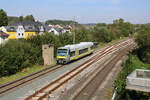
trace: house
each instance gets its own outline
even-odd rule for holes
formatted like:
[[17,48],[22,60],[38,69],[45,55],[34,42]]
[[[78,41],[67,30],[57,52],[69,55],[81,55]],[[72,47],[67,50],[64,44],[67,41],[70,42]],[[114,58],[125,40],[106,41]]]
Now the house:
[[71,33],[72,27],[68,25],[68,26],[63,27],[63,33]]
[[1,26],[3,27],[0,27],[0,31],[7,33],[7,28],[9,27],[5,26]]
[[63,27],[59,25],[49,25],[45,26],[45,28],[46,32],[53,33],[56,35],[59,35],[65,33],[71,33],[72,27],[68,25],[67,26],[63,26]]
[[45,28],[46,32],[53,33],[56,35],[58,35],[62,34],[63,29],[59,27],[53,26],[45,26]]
[[7,41],[8,40],[8,36],[9,36],[7,33],[0,31],[0,44],[1,44]]
[[33,36],[35,36],[43,34],[44,30],[45,32],[44,27],[41,23],[37,22],[18,22],[10,26],[8,26],[7,31],[7,32],[9,35],[8,39],[9,37],[9,39],[13,39],[26,38],[24,39],[31,38]]
[[56,35],[60,35],[62,33],[62,29],[57,27],[52,28],[54,27],[50,28],[51,29],[47,32],[54,33]]

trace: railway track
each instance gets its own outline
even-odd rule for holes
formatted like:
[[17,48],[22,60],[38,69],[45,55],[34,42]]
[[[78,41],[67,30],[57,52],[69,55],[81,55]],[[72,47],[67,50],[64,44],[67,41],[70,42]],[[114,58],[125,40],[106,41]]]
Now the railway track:
[[[105,79],[107,77],[108,73],[110,73],[114,67],[114,66],[117,62],[117,61],[121,59],[123,55],[125,55],[130,49],[134,47],[134,45],[132,45],[128,46],[128,47],[124,49],[119,51],[115,57],[116,58],[112,59],[104,66],[102,67],[104,68],[100,69],[95,70],[95,71],[91,77],[90,76],[88,81],[89,82],[87,82],[81,86],[79,90],[75,92],[74,96],[71,97],[70,100],[91,100],[96,91]],[[85,96],[84,93],[89,94]]]
[[[54,65],[54,66],[47,68],[44,69],[40,71],[27,76],[12,82],[8,83],[9,84],[5,84],[1,86],[0,87],[0,95],[2,95],[11,90],[23,85],[32,81],[35,79],[39,78],[40,77],[47,74],[48,73],[56,70],[64,66],[62,65]],[[98,52],[98,50],[94,52],[94,53]]]
[[20,86],[24,85],[26,83],[33,81],[33,80],[38,78],[48,73],[58,69],[62,67],[62,65],[54,65],[54,66],[47,68],[35,73],[22,78],[7,84],[0,86],[0,95],[4,94],[4,93],[9,91]]
[[[9,91],[14,89],[20,86],[26,85],[25,84],[30,82],[33,81],[33,80],[38,78],[42,76],[48,74],[46,73],[52,72],[64,66],[62,65],[54,65],[54,66],[44,69],[40,71],[27,76],[12,82],[5,84],[0,86],[0,95],[2,95]],[[121,40],[121,41],[113,45],[116,45],[117,45],[122,42],[126,41],[128,40]],[[102,51],[102,52],[107,49],[111,47],[112,45],[111,45],[107,47],[103,50]],[[94,52],[96,55],[98,51],[99,53],[99,50],[94,51]]]
[[31,95],[24,99],[27,100],[44,100],[42,99],[46,98],[47,94],[49,94],[53,92],[59,88],[64,84],[75,77],[77,75],[83,71],[91,65],[95,63],[101,59],[106,56],[106,55],[118,50],[119,49],[123,46],[128,45],[134,40],[130,39],[129,40],[121,42],[121,43],[111,46],[104,50],[100,52],[96,52],[98,53],[96,55],[92,57],[88,60],[79,66],[68,72],[63,75],[49,84],[40,89]]

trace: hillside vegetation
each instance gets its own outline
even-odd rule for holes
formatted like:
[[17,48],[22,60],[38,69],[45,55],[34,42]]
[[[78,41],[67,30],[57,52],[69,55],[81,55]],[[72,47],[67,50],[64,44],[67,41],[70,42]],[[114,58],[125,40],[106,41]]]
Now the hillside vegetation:
[[46,24],[49,25],[47,24],[56,25],[64,25],[62,26],[68,25],[72,25],[70,26],[75,25],[76,25],[76,26],[80,24],[74,21],[68,20],[48,20],[44,23]]
[[117,87],[117,92],[118,96],[117,94],[116,100],[148,100],[150,96],[150,94],[148,93],[141,92],[135,91],[126,90],[125,88],[126,84],[126,77],[132,72],[136,69],[149,69],[150,71],[150,41],[149,43],[150,39],[150,25],[141,25],[138,30],[137,32],[136,41],[138,45],[138,47],[130,53],[129,58],[126,62],[125,67],[124,66],[123,70],[120,74],[116,83],[115,83]]

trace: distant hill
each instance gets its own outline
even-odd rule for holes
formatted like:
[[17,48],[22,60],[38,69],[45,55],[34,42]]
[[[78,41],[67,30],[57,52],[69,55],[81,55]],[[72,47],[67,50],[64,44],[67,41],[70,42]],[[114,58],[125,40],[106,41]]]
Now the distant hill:
[[95,26],[97,24],[95,23],[86,23],[88,24],[83,24],[81,25],[88,26]]
[[79,24],[79,23],[74,21],[68,20],[48,20],[44,23],[46,24],[49,25],[47,24],[58,25],[56,24],[63,25],[69,25],[74,26],[72,25],[78,26]]
[[19,21],[19,17],[12,16],[8,16],[8,25],[14,24],[15,22]]

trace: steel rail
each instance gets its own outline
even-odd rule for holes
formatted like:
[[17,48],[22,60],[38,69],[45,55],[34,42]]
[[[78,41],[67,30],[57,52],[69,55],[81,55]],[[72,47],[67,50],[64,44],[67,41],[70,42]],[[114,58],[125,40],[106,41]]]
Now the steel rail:
[[[38,91],[37,91],[33,94],[26,98],[24,99],[27,100],[32,100],[32,98],[37,96],[39,93],[43,93],[43,91],[47,89],[49,87],[55,84],[57,84],[57,82],[58,82],[66,77],[78,69],[82,67],[80,66],[86,66],[84,67],[76,73],[71,76],[73,77],[70,77],[61,83],[59,84],[55,87],[48,91],[46,92],[50,93],[55,90],[58,89],[58,88],[69,80],[71,79],[79,73],[81,72],[86,68],[93,63],[97,56],[97,59],[101,54],[102,56],[101,52],[100,55],[97,55],[88,60],[82,64],[68,72],[62,76],[52,82],[44,87]],[[46,97],[47,94],[45,94],[41,96],[40,95],[39,99],[36,100],[41,100]]]
[[[34,81],[33,80],[38,78],[42,76],[47,74],[48,73],[56,70],[62,67],[64,65],[54,65],[54,66],[46,68],[42,70],[37,72],[24,77],[12,82],[5,84],[0,86],[0,95],[1,95],[9,91],[25,84],[25,83],[29,83],[30,81]],[[108,46],[103,50],[99,52],[102,53],[107,49],[113,46],[120,44],[120,43],[128,41],[129,40],[122,40],[118,42],[113,44],[114,45],[110,45]],[[95,51],[93,52],[96,53],[100,50],[99,49]]]
[[[61,77],[49,84],[38,91],[37,91],[33,94],[26,98],[25,100],[29,100],[33,98],[34,97],[35,97],[39,94],[37,93],[41,93],[46,89],[54,84],[55,84],[60,80],[68,75],[79,68],[84,65],[91,60],[92,60],[91,63],[87,64],[86,67],[82,69],[75,74],[71,77],[66,80],[60,84],[58,85],[54,88],[48,91],[48,93],[50,93],[58,88],[66,82],[71,79],[79,73],[81,72],[87,67],[100,59],[99,57],[103,55],[104,54],[99,54],[101,55],[97,55],[86,61],[86,62],[75,68],[71,71],[67,73]],[[46,97],[47,94],[46,93],[40,97],[39,98],[38,100],[41,100]],[[123,43],[121,44],[117,45],[119,46],[125,44]],[[127,42],[124,43],[127,44]],[[104,49],[103,53],[105,51]]]
[[38,78],[48,73],[53,71],[62,67],[62,65],[54,65],[54,66],[46,68],[42,70],[37,72],[24,77],[17,80],[4,85],[0,86],[0,95],[1,95],[8,91],[20,86],[26,83]]
[[[93,77],[91,78],[89,82],[84,85],[86,86],[84,86],[76,93],[74,97],[70,98],[73,100],[79,100],[77,99],[79,96],[80,95],[83,93],[84,93],[84,92],[93,81],[94,83],[94,79],[97,79],[95,78],[99,76],[97,75],[102,76],[100,75],[102,71],[103,73],[102,77],[103,75],[104,77],[99,80],[101,80],[98,84],[100,84],[102,81],[103,80],[105,79],[108,73],[109,72],[110,72],[113,67],[113,66],[116,62],[117,61],[119,60],[124,53],[125,52],[127,51],[125,50],[118,50],[121,52],[121,56],[119,53],[118,56],[115,57],[115,60],[113,59],[110,60],[103,68],[98,70],[97,68],[98,71],[97,72],[93,72],[95,73]],[[87,96],[89,97],[85,96],[88,98],[90,98],[92,96],[93,90],[91,93],[91,90],[90,92],[91,94]],[[98,86],[95,88],[94,87],[95,91],[98,87],[100,85],[96,85]],[[129,49],[129,47],[126,48]]]

